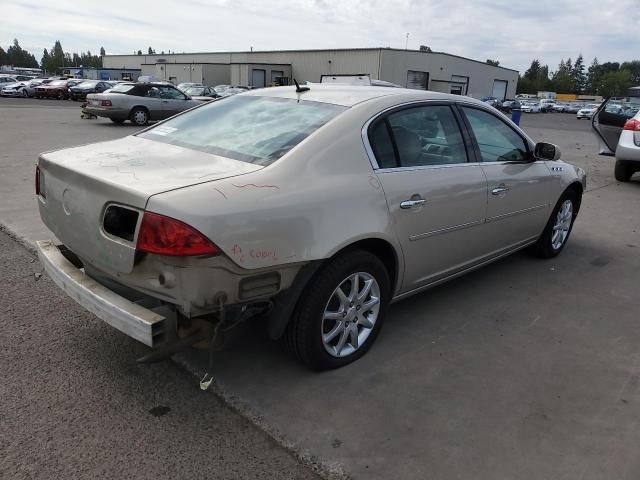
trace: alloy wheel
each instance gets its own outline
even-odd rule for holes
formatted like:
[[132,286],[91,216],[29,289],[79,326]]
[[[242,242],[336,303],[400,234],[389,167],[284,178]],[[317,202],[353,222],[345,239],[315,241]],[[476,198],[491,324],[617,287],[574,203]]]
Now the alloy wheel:
[[573,215],[573,204],[571,200],[567,199],[562,204],[556,216],[556,220],[553,227],[553,231],[551,239],[552,248],[555,250],[559,250],[563,245],[568,237],[571,226]]
[[326,351],[333,357],[345,357],[352,354],[364,344],[371,333],[378,318],[380,307],[380,287],[377,281],[371,274],[364,272],[357,272],[344,279],[331,295],[325,307],[321,324],[321,332],[323,345]]

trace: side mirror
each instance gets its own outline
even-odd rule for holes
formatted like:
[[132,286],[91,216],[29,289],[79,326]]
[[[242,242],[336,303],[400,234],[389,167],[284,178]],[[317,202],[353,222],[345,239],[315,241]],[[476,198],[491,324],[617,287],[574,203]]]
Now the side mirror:
[[544,142],[540,142],[535,145],[534,152],[534,156],[539,159],[551,161],[555,161],[560,159],[561,155],[560,149],[557,145],[549,143]]

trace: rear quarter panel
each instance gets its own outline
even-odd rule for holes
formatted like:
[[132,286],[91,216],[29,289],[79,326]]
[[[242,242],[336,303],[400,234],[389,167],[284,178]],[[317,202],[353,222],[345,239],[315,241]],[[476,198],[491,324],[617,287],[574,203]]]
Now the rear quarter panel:
[[402,255],[395,237],[384,193],[374,173],[363,146],[360,130],[368,118],[366,109],[352,108],[330,122],[273,164],[257,172],[152,196],[148,201],[147,210],[177,218],[193,226],[206,235],[215,243],[238,265],[248,269],[329,258],[341,249],[358,240],[368,238],[379,238],[391,243],[402,263]]

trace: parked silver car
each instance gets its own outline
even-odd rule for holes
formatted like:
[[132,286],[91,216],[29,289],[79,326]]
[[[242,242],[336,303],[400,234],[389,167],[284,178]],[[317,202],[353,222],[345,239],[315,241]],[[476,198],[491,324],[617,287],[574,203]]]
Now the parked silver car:
[[592,124],[600,142],[600,154],[612,156],[616,158],[614,173],[616,180],[623,182],[629,181],[634,173],[640,171],[640,88],[631,88],[627,96],[621,97],[612,97],[606,100],[593,116]]
[[558,146],[535,143],[503,114],[472,98],[399,88],[316,85],[309,87],[279,87],[257,90],[208,103],[134,135],[122,139],[41,154],[36,173],[36,191],[41,218],[65,247],[39,241],[40,258],[51,278],[73,298],[108,323],[150,346],[172,345],[177,333],[215,322],[237,321],[262,312],[272,338],[283,338],[288,350],[314,369],[336,368],[365,354],[380,331],[388,305],[529,246],[542,257],[553,257],[564,249],[579,208],[587,177],[582,169],[561,161]]
[[27,84],[27,82],[19,81],[19,82],[4,84],[0,87],[0,96],[7,96],[12,97],[23,96],[22,91],[23,87]]
[[193,100],[175,87],[166,83],[120,83],[106,92],[86,95],[87,105],[83,108],[86,112],[98,116],[109,118],[115,123],[123,123],[128,120],[137,125],[144,126],[151,120],[162,120],[188,109],[201,104],[201,102]]

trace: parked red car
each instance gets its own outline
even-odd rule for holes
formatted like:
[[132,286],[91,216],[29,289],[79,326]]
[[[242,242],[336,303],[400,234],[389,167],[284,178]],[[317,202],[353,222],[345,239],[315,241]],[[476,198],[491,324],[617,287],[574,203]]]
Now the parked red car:
[[69,96],[68,84],[68,80],[54,80],[47,84],[43,84],[37,87],[36,88],[34,96],[37,98],[48,98],[67,99]]

